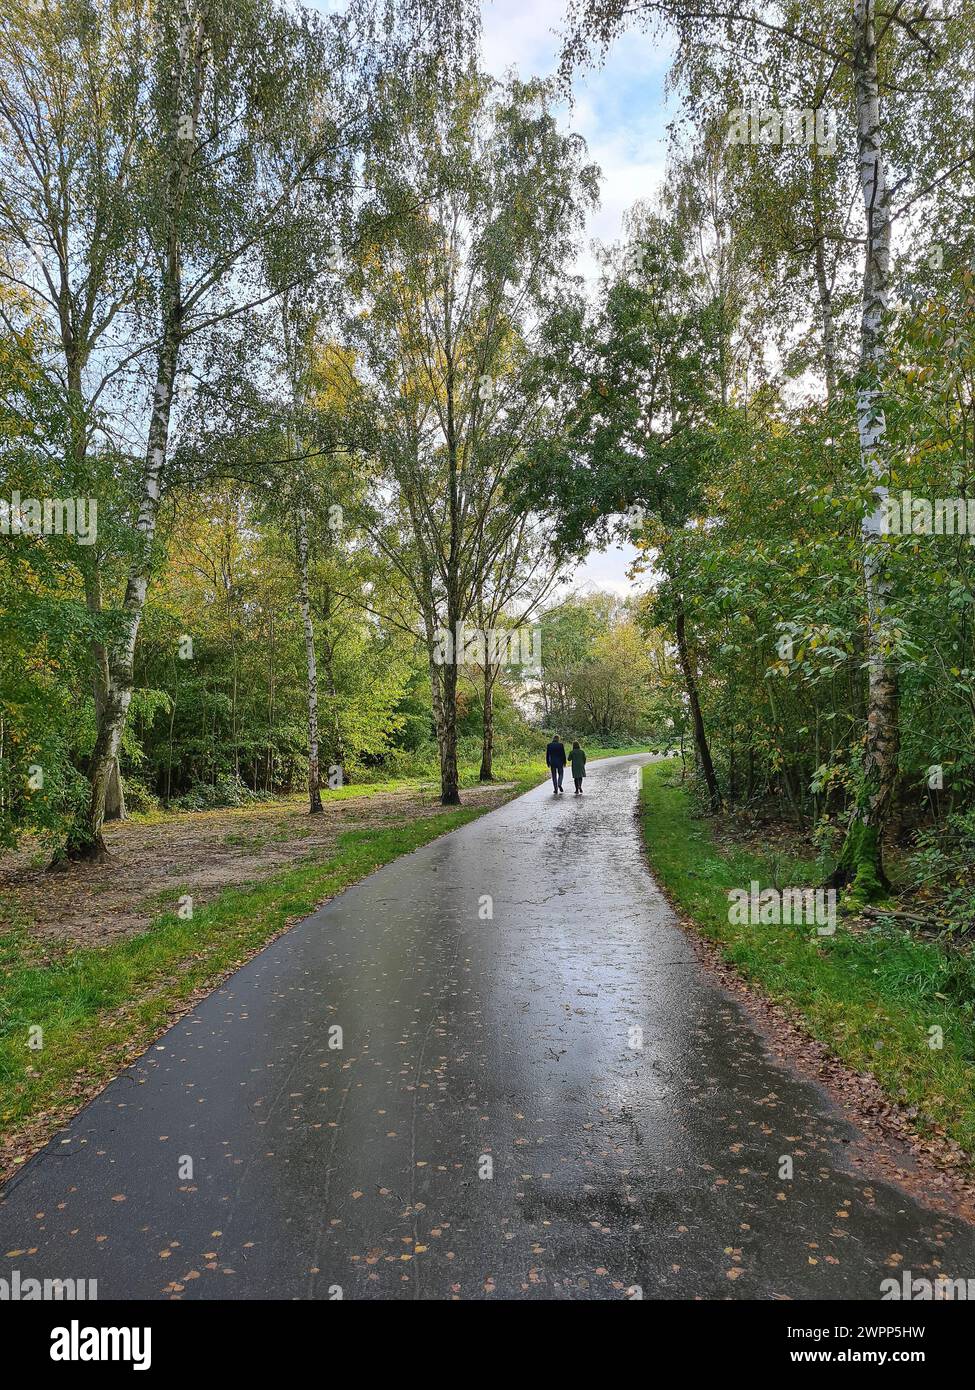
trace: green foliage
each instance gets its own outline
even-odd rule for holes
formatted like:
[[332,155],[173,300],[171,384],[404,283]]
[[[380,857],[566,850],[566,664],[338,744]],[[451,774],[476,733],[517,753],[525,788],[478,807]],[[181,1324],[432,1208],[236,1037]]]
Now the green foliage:
[[633,605],[601,592],[581,598],[571,598],[544,611],[540,617],[542,662],[540,676],[530,687],[538,702],[541,717],[546,727],[560,730],[566,735],[595,735],[608,747],[631,742],[664,723],[661,702],[653,698],[654,674],[643,634],[635,619]]
[[212,782],[194,784],[185,792],[173,798],[170,803],[170,809],[177,811],[201,811],[227,807],[236,807],[266,799],[266,795],[252,790],[241,780],[226,773],[218,773]]
[[908,889],[914,894],[917,905],[922,911],[933,912],[949,936],[964,936],[975,930],[975,808],[961,812],[951,812],[942,821],[919,829],[906,863]]

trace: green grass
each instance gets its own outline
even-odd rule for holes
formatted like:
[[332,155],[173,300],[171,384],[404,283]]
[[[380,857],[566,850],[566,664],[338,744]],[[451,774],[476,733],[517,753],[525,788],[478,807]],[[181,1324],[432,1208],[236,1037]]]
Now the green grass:
[[[754,982],[768,996],[801,1015],[810,1034],[827,1044],[845,1063],[858,1070],[871,1072],[891,1099],[919,1109],[918,1126],[929,1133],[942,1130],[971,1154],[975,1150],[975,967],[970,957],[883,925],[852,933],[839,921],[834,937],[818,937],[815,927],[729,923],[729,891],[758,880],[761,886],[814,885],[822,879],[816,861],[759,855],[736,848],[728,853],[716,846],[707,821],[694,818],[687,794],[676,782],[674,763],[659,763],[647,768],[643,778],[642,820],[648,855],[659,880],[676,902],[747,980]],[[931,1028],[943,1029],[943,1048],[931,1048]]]
[[[211,807],[204,810],[190,811],[174,808],[168,810],[160,806],[147,811],[131,811],[128,818],[137,824],[152,825],[168,822],[177,816],[193,815],[198,816],[214,815],[221,816],[232,810],[259,816],[263,811],[286,802],[292,802],[299,806],[306,798],[306,793],[302,792],[291,796],[275,797],[244,802],[235,807]],[[379,794],[383,792],[417,790],[426,783],[420,778],[390,779],[372,782],[353,782],[334,789],[322,788],[323,800],[329,802]]]

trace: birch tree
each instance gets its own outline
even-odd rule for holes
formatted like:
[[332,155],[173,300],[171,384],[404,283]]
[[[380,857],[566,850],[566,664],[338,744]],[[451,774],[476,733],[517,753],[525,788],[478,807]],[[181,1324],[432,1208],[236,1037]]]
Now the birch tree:
[[[566,73],[594,48],[601,52],[630,21],[672,30],[678,38],[678,71],[707,69],[707,50],[716,43],[738,51],[739,63],[761,62],[769,49],[826,57],[834,70],[845,69],[854,98],[843,114],[853,123],[860,176],[862,243],[862,280],[856,409],[861,471],[867,499],[861,529],[861,561],[866,610],[867,706],[861,776],[848,834],[836,876],[837,884],[850,884],[854,902],[878,897],[886,888],[881,846],[898,772],[898,654],[879,526],[890,474],[884,403],[892,223],[889,135],[900,133],[900,149],[907,162],[897,186],[915,185],[915,197],[904,195],[905,212],[926,189],[952,178],[975,161],[973,145],[952,152],[947,161],[931,136],[946,104],[956,100],[951,83],[953,31],[961,34],[964,17],[936,14],[925,3],[909,9],[897,0],[887,9],[872,0],[857,0],[841,17],[831,5],[783,3],[729,7],[720,0],[645,0],[632,6],[620,0],[579,0],[569,7],[569,31],[563,58]],[[937,52],[940,82],[930,83],[931,62]],[[919,124],[929,137],[918,144]],[[904,137],[913,129],[912,148]]]
[[[66,461],[51,457],[51,471],[68,489],[85,494],[102,491],[102,530],[93,545],[73,548],[95,634],[91,649],[91,678],[97,730],[102,731],[109,716],[109,651],[103,608],[105,572],[112,548],[108,536],[107,477],[98,456],[131,442],[112,410],[146,347],[132,318],[144,262],[134,211],[148,102],[141,74],[148,59],[146,6],[139,0],[106,8],[93,3],[38,5],[12,0],[0,24],[0,282],[18,292],[18,301],[0,299],[0,314],[7,332],[17,333],[12,304],[20,302],[33,326],[34,360],[49,388],[60,396],[70,427]],[[106,818],[124,816],[124,800],[117,756],[106,758],[100,776]]]
[[360,312],[350,316],[346,332],[359,357],[358,392],[379,468],[368,532],[420,612],[440,754],[442,802],[458,804],[457,728],[458,634],[469,617],[479,588],[519,522],[517,505],[505,490],[514,463],[552,424],[553,383],[543,372],[537,343],[563,286],[584,209],[594,197],[594,171],[585,163],[582,141],[558,131],[543,83],[499,85],[473,74],[444,96],[433,90],[426,106],[418,102],[385,156],[367,169],[375,195],[372,216],[393,231],[364,254],[358,289]]
[[[132,696],[136,642],[155,561],[159,510],[167,485],[167,461],[179,374],[212,343],[217,330],[255,307],[275,301],[284,287],[265,278],[266,244],[293,230],[288,214],[296,188],[309,183],[327,201],[348,171],[348,148],[361,148],[382,73],[399,69],[417,47],[424,52],[445,33],[452,38],[467,10],[448,5],[437,18],[422,5],[382,6],[363,0],[344,13],[320,19],[302,10],[293,15],[267,0],[244,0],[229,8],[210,0],[164,0],[152,14],[152,62],[148,79],[152,120],[146,134],[140,227],[153,272],[140,307],[153,347],[145,370],[149,387],[145,448],[133,515],[132,559],[108,654],[105,712],[92,760],[91,795],[87,814],[76,822],[67,847],[68,858],[100,858],[106,793]],[[280,178],[282,149],[293,158]],[[308,268],[298,267],[297,284],[308,278]]]
[[[298,585],[297,595],[304,637],[307,701],[309,814],[322,814],[320,775],[318,673],[310,591],[309,540],[306,469],[296,462],[293,475],[288,478],[284,490],[289,506],[294,537]],[[290,406],[286,441],[287,457],[298,461],[305,446],[302,441],[301,423],[307,416],[308,347],[312,331],[311,320],[300,299],[289,290],[281,298],[281,325],[284,354],[284,378]]]
[[[102,833],[107,787],[115,763],[133,691],[136,643],[149,585],[179,363],[189,337],[228,312],[226,305],[214,306],[213,298],[259,236],[247,198],[243,143],[267,96],[259,81],[253,89],[239,77],[244,51],[250,61],[262,20],[275,27],[271,16],[250,5],[239,10],[229,24],[214,6],[194,0],[174,0],[158,7],[152,18],[153,45],[150,87],[153,122],[147,140],[143,172],[143,233],[153,267],[154,288],[144,314],[154,343],[147,368],[150,390],[145,450],[135,510],[133,552],[114,639],[108,649],[104,712],[93,753],[89,813],[76,822],[66,848],[68,858],[100,858],[106,853]],[[280,46],[271,44],[264,79],[283,80]],[[265,203],[260,209],[266,221],[272,210]]]

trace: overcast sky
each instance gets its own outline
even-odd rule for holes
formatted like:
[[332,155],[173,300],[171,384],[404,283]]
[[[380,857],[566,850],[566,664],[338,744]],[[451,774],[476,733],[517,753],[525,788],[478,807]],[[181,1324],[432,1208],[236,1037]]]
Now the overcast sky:
[[[663,179],[666,145],[665,79],[671,51],[649,36],[636,32],[617,38],[603,66],[577,72],[573,84],[573,102],[560,110],[563,125],[586,138],[592,160],[602,169],[601,204],[589,219],[589,243],[575,269],[595,279],[596,263],[591,244],[594,240],[612,242],[620,238],[624,213],[636,200],[652,196]],[[522,78],[552,75],[556,69],[566,0],[482,0],[482,40],[484,68],[497,77],[514,68]],[[592,555],[573,575],[572,588],[604,589],[626,595],[635,589],[625,576],[632,550],[615,547]],[[310,0],[325,10],[340,7],[343,0]]]
[[[636,200],[651,196],[662,182],[666,149],[666,119],[664,84],[671,54],[646,34],[632,33],[617,39],[603,67],[576,73],[572,106],[563,110],[563,123],[583,136],[603,174],[601,206],[590,218],[589,237],[610,243],[620,238],[624,213]],[[560,45],[558,36],[564,17],[564,0],[485,0],[482,7],[484,64],[488,71],[499,77],[514,67],[521,77],[546,76],[554,72]],[[614,547],[591,555],[572,577],[571,588],[604,589],[627,595],[635,589],[625,576],[632,549]],[[588,253],[582,260],[579,269],[593,274],[596,260]]]
[[[666,130],[663,86],[671,55],[647,35],[632,32],[616,40],[603,68],[578,71],[573,83],[574,103],[564,114],[564,123],[586,138],[593,158],[603,171],[602,206],[589,223],[592,236],[611,241],[619,236],[623,213],[638,198],[649,196],[657,189],[663,176]],[[499,77],[509,68],[515,68],[522,77],[550,75],[556,67],[564,8],[563,0],[485,0],[482,6],[484,63],[488,71]]]

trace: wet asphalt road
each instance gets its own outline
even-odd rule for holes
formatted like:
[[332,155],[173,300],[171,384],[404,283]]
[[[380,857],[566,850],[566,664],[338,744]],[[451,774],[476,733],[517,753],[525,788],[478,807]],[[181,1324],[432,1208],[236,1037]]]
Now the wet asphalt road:
[[[267,948],[158,1041],[17,1175],[0,1206],[0,1275],[97,1279],[99,1298],[350,1299],[578,1299],[643,1298],[880,1298],[882,1280],[909,1268],[917,1275],[975,1275],[973,1229],[929,1212],[890,1187],[844,1169],[844,1146],[853,1133],[820,1090],[776,1067],[738,1006],[708,978],[644,865],[634,815],[638,758],[593,763],[582,799],[540,788],[368,877]],[[794,1162],[792,1180],[778,1176],[784,1155]]]

